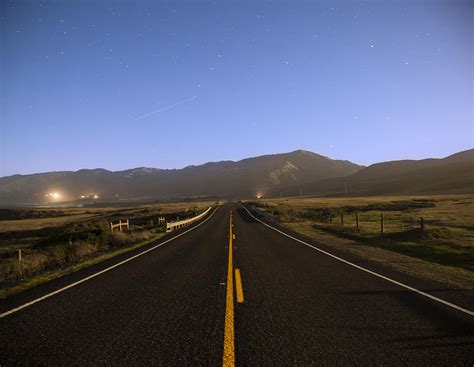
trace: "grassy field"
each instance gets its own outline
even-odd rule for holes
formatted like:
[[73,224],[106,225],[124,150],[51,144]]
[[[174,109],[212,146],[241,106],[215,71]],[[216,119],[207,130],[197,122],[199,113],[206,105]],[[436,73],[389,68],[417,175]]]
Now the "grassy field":
[[145,214],[152,216],[155,215],[171,215],[188,212],[212,205],[210,202],[200,202],[197,203],[156,204],[136,206],[121,208],[112,207],[74,208],[63,208],[57,209],[53,208],[37,209],[12,209],[8,211],[17,212],[25,212],[24,219],[9,220],[0,216],[0,233],[29,230],[41,229],[59,226],[80,221],[95,220],[111,218],[131,218],[143,216]]
[[[323,237],[329,240],[333,238],[346,239],[369,246],[409,256],[429,262],[474,272],[474,196],[442,196],[402,197],[391,197],[331,198],[309,198],[264,200],[250,203],[257,206],[263,211],[275,214],[282,224],[315,238]],[[384,221],[383,234],[381,228],[381,217],[382,213]],[[421,217],[423,217],[424,229],[421,228]],[[359,227],[357,228],[357,214],[359,218]]]
[[[167,221],[191,217],[214,204],[209,202],[195,203],[160,204],[121,208],[106,208],[17,209],[1,210],[0,215],[0,298],[10,294],[101,261],[146,244],[164,235],[164,226],[158,224],[158,217],[165,217]],[[121,232],[116,230],[111,234],[109,223],[129,219],[130,228]],[[21,262],[19,258],[19,250],[21,250]]]

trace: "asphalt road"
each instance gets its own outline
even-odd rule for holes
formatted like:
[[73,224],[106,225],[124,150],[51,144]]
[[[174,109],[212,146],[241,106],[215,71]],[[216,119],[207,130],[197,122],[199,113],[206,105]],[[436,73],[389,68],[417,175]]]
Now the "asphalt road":
[[[229,364],[262,366],[289,365],[469,365],[474,365],[474,316],[433,300],[349,265],[295,241],[263,225],[236,204],[220,206],[207,221],[172,241],[109,271],[0,319],[0,365],[216,365]],[[89,276],[131,256],[126,255],[1,301],[0,314]],[[437,296],[472,311],[472,292],[459,292],[454,289],[436,289],[437,285],[391,273],[387,271],[384,275]],[[365,262],[364,267],[381,273],[384,269]],[[157,245],[176,235],[172,233],[169,237],[158,240]],[[355,264],[358,259],[347,259]]]

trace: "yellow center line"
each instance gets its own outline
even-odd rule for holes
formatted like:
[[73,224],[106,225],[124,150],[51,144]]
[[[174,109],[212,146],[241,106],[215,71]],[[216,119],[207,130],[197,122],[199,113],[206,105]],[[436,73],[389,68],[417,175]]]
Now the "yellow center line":
[[235,269],[236,293],[237,302],[239,303],[243,303],[244,301],[244,297],[242,284],[241,279],[240,269]]
[[235,366],[234,340],[234,311],[233,288],[233,270],[232,247],[232,242],[233,238],[232,231],[232,211],[230,211],[229,236],[229,247],[228,268],[227,279],[226,302],[225,327],[224,336],[223,366]]

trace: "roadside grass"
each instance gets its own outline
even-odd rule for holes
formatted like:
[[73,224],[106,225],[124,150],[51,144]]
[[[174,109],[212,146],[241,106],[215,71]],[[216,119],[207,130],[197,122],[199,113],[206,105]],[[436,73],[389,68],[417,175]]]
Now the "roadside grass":
[[[474,271],[474,197],[464,195],[452,196],[393,197],[341,198],[324,198],[278,199],[246,203],[258,206],[260,210],[271,212],[279,217],[281,224],[295,228],[299,222],[310,223],[311,228],[317,232],[351,240],[356,242],[409,256],[433,263]],[[384,216],[384,230],[381,234],[381,216],[382,212]],[[359,216],[359,228],[356,227],[356,216],[357,212]],[[421,229],[421,217],[423,217],[424,229]],[[305,231],[316,234],[306,227]]]
[[[195,203],[181,203],[159,204],[151,204],[120,208],[112,207],[95,207],[91,208],[87,207],[79,208],[61,208],[59,214],[57,210],[49,209],[33,209],[29,208],[21,209],[13,209],[10,211],[36,212],[45,213],[44,217],[38,218],[30,215],[31,218],[11,220],[2,220],[0,217],[0,234],[10,232],[30,231],[62,226],[83,221],[98,220],[117,217],[127,218],[126,217],[133,218],[143,216],[144,214],[151,215],[167,215],[192,211],[200,211],[212,205],[212,202],[199,202]],[[49,216],[47,212],[54,212],[55,216]]]
[[31,277],[20,281],[13,285],[0,288],[0,299],[15,294],[33,287],[58,278],[67,275],[117,256],[134,250],[144,246],[163,237],[165,233],[160,233],[147,240],[140,242],[128,247],[105,253],[101,255],[75,264],[69,265],[64,268],[53,270],[40,275]]

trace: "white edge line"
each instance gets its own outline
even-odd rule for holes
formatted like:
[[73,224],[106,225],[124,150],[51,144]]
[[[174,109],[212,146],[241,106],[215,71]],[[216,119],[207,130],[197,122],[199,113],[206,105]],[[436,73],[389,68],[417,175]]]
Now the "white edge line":
[[120,262],[82,279],[57,290],[35,299],[29,302],[10,310],[0,314],[0,319],[17,312],[23,309],[33,305],[39,302],[80,284],[96,277],[115,268],[131,261],[134,259],[154,250],[159,247],[178,238],[191,231],[197,228],[209,220],[214,214],[217,210],[218,206],[216,209],[203,221],[197,225],[167,240],[144,251],[124,260]]
[[263,221],[257,218],[244,206],[242,206],[248,213],[251,217],[268,227],[278,232],[283,235],[322,253],[333,258],[349,265],[363,271],[385,280],[392,283],[409,290],[418,294],[462,312],[471,316],[474,316],[474,311],[469,310],[452,303],[444,300],[405,284],[392,279],[343,259],[319,248],[309,244],[282,231],[274,227],[269,225]]

